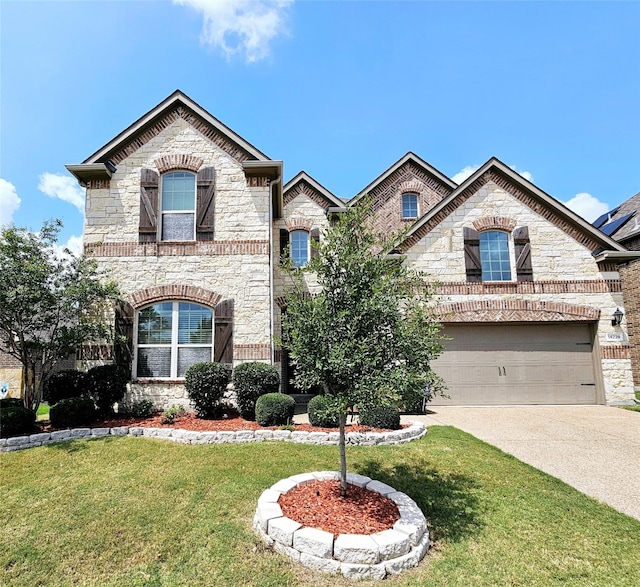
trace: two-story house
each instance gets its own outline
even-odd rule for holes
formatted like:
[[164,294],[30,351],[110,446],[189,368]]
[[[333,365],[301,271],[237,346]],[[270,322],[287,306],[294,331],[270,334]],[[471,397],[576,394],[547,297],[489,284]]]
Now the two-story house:
[[[361,194],[346,204],[303,171],[282,186],[282,161],[273,161],[178,90],[79,165],[66,166],[87,190],[84,246],[119,284],[125,300],[115,318],[118,329],[129,337],[133,380],[131,398],[151,398],[160,406],[186,401],[182,377],[189,365],[202,360],[219,360],[232,366],[249,359],[270,362],[282,367],[284,391],[290,391],[286,352],[277,347],[285,277],[278,267],[281,250],[288,249],[295,264],[304,265],[313,253],[312,240],[321,238],[329,223],[328,214],[359,202]],[[531,403],[615,403],[631,401],[633,388],[618,264],[631,253],[495,158],[490,160],[460,186],[410,152],[361,191],[371,196],[375,224],[383,233],[411,227],[399,249],[408,265],[428,272],[439,284],[438,310],[450,340],[435,367],[447,380],[451,404]],[[624,317],[617,323],[618,308]]]

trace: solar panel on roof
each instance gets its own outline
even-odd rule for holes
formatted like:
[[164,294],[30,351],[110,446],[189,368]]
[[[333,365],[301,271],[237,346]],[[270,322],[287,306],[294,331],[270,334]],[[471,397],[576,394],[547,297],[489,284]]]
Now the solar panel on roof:
[[592,224],[595,228],[600,228],[618,211],[619,207],[618,207],[602,215],[595,220]]
[[606,224],[599,229],[608,236],[611,236],[627,222],[630,218],[634,216],[635,212],[632,212],[616,220]]

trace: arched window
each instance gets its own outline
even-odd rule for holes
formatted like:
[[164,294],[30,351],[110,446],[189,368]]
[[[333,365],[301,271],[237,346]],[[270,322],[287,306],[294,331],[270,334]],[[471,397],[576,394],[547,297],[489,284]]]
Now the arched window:
[[509,250],[509,234],[499,231],[484,231],[479,234],[480,257],[482,272],[482,281],[511,281],[511,266]]
[[308,263],[309,257],[309,233],[304,230],[295,230],[290,233],[290,252],[292,261],[295,267],[300,267],[304,266]]
[[161,179],[161,241],[190,241],[195,240],[195,216],[196,194],[196,177],[194,173],[183,171],[175,171],[163,175]]
[[189,366],[197,362],[212,360],[213,346],[213,310],[195,303],[180,301],[165,301],[148,306],[140,310],[137,315],[136,359],[136,378],[183,378]]
[[402,219],[414,219],[418,217],[418,198],[417,194],[413,193],[406,193],[402,195]]

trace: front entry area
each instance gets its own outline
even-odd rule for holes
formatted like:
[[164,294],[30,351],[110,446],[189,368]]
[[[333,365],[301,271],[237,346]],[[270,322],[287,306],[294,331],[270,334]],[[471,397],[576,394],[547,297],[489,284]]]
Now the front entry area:
[[433,368],[447,383],[449,399],[437,398],[428,405],[515,405],[548,404],[598,404],[597,384],[593,350],[594,337],[592,325],[585,323],[486,324],[446,325],[443,332],[450,340],[445,341],[445,351],[433,364]]

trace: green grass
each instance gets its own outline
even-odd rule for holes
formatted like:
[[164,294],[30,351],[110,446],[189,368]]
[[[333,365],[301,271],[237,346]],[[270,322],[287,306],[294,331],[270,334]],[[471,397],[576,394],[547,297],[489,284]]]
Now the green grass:
[[37,420],[48,420],[49,418],[49,405],[45,403],[41,403],[38,409],[36,416],[37,416]]
[[[338,468],[338,447],[276,443],[188,446],[158,440],[123,437],[76,441],[1,455],[2,484],[0,586],[213,586],[354,585],[348,581],[317,574],[264,547],[252,533],[251,522],[259,494],[278,480],[297,473]],[[397,447],[348,447],[349,469],[381,480],[413,497],[426,514],[434,543],[423,563],[417,568],[385,581],[385,585],[428,586],[634,586],[640,584],[640,521],[627,517],[468,435],[450,427],[433,427],[424,439]]]

